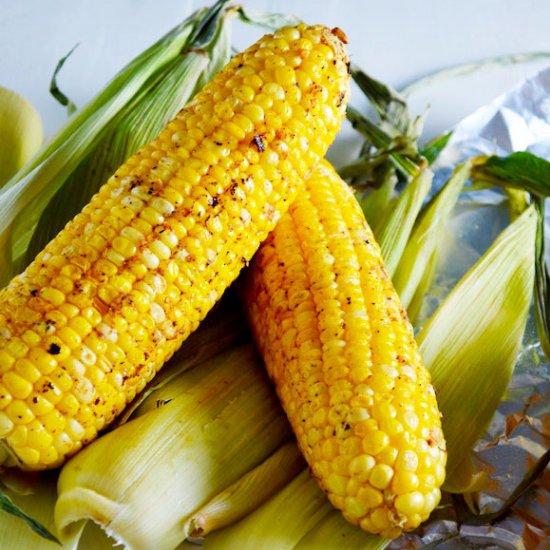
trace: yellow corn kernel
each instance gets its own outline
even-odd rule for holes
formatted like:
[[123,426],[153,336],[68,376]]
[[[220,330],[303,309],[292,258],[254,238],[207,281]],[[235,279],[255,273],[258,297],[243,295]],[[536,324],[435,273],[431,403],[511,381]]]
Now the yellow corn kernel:
[[5,413],[12,420],[14,424],[27,424],[33,420],[34,416],[32,412],[24,401],[15,400],[5,409]]
[[39,464],[40,458],[40,450],[28,447],[19,447],[14,450],[19,460],[30,468],[35,467]]
[[394,474],[393,470],[390,466],[383,464],[377,464],[373,469],[369,477],[369,481],[372,486],[379,489],[385,489],[390,483]]
[[27,404],[29,408],[34,415],[39,417],[44,415],[50,412],[54,409],[54,405],[44,397],[40,395],[35,395],[27,400]]
[[[259,245],[304,185],[304,177],[325,154],[343,119],[350,86],[342,34],[323,27],[299,25],[279,37],[268,35],[234,59],[160,132],[159,136],[129,159],[25,271],[0,292],[0,317],[3,329],[0,333],[0,387],[8,391],[1,400],[5,436],[18,425],[40,422],[49,438],[40,430],[14,452],[23,468],[38,469],[56,466],[96,436],[146,384],[200,322],[254,254]],[[303,88],[293,69],[302,60],[310,59],[309,69],[317,75],[317,86]],[[27,365],[14,367],[16,360],[29,360],[36,370]],[[310,48],[304,48],[300,41],[307,35]],[[279,60],[273,69],[268,66],[276,56]]]
[[26,425],[18,425],[13,428],[7,439],[9,445],[15,447],[23,447],[27,444],[28,428]]
[[[322,161],[306,181],[306,189],[294,202],[257,253],[243,283],[243,295],[254,336],[302,450],[321,487],[349,521],[384,537],[397,537],[404,530],[411,530],[427,518],[439,500],[439,490],[445,475],[446,452],[437,405],[427,372],[418,353],[412,330],[382,262],[380,251],[351,191],[326,162]],[[294,73],[298,84],[315,80],[318,69],[309,58]],[[261,92],[277,101],[283,78],[281,71],[278,82]]]
[[10,394],[5,386],[1,385],[0,386],[0,411],[4,409],[12,402],[13,398]]
[[14,424],[7,414],[0,412],[0,437],[4,437],[9,434],[11,433],[14,428]]
[[418,491],[415,491],[400,495],[396,498],[395,503],[396,510],[404,515],[408,516],[414,514],[418,514],[423,512],[424,506],[424,497],[422,493]]
[[52,445],[53,441],[52,437],[46,430],[42,424],[39,421],[35,420],[28,425],[28,431],[26,445],[30,447],[35,448],[41,451],[48,449]]
[[65,300],[65,295],[59,290],[55,288],[51,287],[45,287],[40,291],[39,296],[43,299],[55,306],[61,305]]
[[4,372],[8,372],[12,367],[15,361],[14,357],[11,356],[11,355],[4,351],[0,349],[0,374]]
[[3,382],[7,389],[14,398],[19,399],[24,399],[28,397],[31,393],[33,389],[33,385],[23,377],[13,371],[11,371],[4,374],[3,378]]

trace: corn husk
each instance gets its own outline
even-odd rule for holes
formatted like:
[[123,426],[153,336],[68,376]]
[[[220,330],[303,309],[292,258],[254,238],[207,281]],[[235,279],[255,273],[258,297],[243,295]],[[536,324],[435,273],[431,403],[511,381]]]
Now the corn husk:
[[301,453],[293,439],[278,449],[261,464],[240,479],[214,498],[194,514],[190,521],[189,534],[194,537],[205,536],[212,531],[223,528],[237,521],[252,512],[291,481],[306,465]]
[[379,227],[375,236],[380,246],[386,269],[392,278],[406,246],[413,227],[426,197],[430,190],[433,174],[430,170],[424,170],[407,185],[394,204],[389,215]]
[[374,233],[378,234],[380,226],[383,225],[384,221],[390,213],[392,204],[396,200],[395,193],[395,189],[397,182],[397,178],[393,170],[388,169],[379,188],[371,190],[372,191],[359,199],[360,204],[363,210],[365,217]]
[[[47,538],[51,535],[56,536],[53,514],[55,500],[57,495],[55,476],[50,475],[41,477],[34,485],[32,494],[21,495],[6,488],[0,490],[0,547],[4,550],[60,550],[59,543]],[[80,530],[75,530],[65,543],[64,548],[68,550],[76,550],[78,546],[78,541],[80,534]],[[4,494],[18,508],[10,513],[5,513],[1,500]],[[21,517],[13,514],[19,514],[21,510],[26,515],[23,522]]]
[[449,491],[460,492],[479,488],[468,461],[472,447],[485,430],[504,395],[511,377],[521,343],[533,290],[536,228],[536,213],[531,206],[518,219],[502,232],[489,249],[459,282],[428,321],[418,337],[421,352],[430,371],[438,398],[448,450],[447,478],[444,488]]
[[31,104],[18,94],[0,86],[0,188],[33,156],[42,144],[44,136],[42,123],[39,114]]
[[206,537],[204,545],[205,550],[227,550],[239,548],[239,550],[255,550],[260,547],[266,550],[289,550],[295,547],[305,534],[332,510],[332,506],[311,477],[308,471],[304,470],[282,490],[261,507],[241,521],[225,529],[213,533]]
[[134,549],[172,549],[188,535],[185,526],[194,512],[261,462],[290,436],[290,429],[251,346],[241,346],[211,360],[163,386],[163,399],[159,401],[154,393],[149,398],[156,406],[136,411],[137,417],[94,442],[69,461],[61,471],[58,487],[59,496],[55,509],[55,522],[61,537],[66,538],[88,518],[100,525],[110,537]]
[[339,511],[333,509],[317,523],[299,542],[294,548],[296,550],[316,550],[322,548],[324,550],[383,550],[392,541],[374,535],[370,535],[347,522]]
[[[403,305],[407,310],[416,296],[415,305],[421,301],[431,282],[437,261],[437,250],[441,243],[441,237],[446,223],[465,183],[469,179],[471,169],[469,162],[457,168],[452,176],[427,206],[416,224],[407,243],[393,277],[393,281]],[[413,319],[418,309],[416,306],[414,312],[408,311]]]

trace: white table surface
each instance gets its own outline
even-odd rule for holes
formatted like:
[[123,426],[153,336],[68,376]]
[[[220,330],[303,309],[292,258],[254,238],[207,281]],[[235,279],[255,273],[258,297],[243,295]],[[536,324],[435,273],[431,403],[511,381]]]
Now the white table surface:
[[[319,22],[343,28],[349,37],[351,57],[375,77],[399,87],[429,73],[449,66],[503,54],[550,49],[550,3],[546,0],[331,0],[242,0],[249,6],[270,11],[291,12],[309,22]],[[21,93],[37,107],[43,119],[47,137],[51,136],[66,120],[66,112],[48,93],[49,82],[57,61],[78,42],[79,46],[65,66],[58,80],[62,90],[80,107],[90,100],[122,66],[199,6],[212,3],[205,0],[0,0],[0,84]],[[444,129],[522,77],[526,69],[496,70],[471,84],[435,86],[421,95],[419,109],[429,102],[432,106],[427,128],[428,136]],[[235,45],[243,47],[255,40],[261,31],[239,23],[235,25]]]

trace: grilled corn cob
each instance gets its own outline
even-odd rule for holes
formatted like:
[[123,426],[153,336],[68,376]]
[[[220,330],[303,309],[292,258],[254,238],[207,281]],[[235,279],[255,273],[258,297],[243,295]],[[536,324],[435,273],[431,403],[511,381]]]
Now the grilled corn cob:
[[54,467],[95,437],[147,383],[198,324],[249,260],[296,194],[310,168],[323,156],[340,126],[345,110],[349,82],[343,32],[319,26],[283,27],[234,58],[155,139],[124,163],[85,207],[26,269],[0,293],[0,436],[17,465],[30,469]]
[[247,311],[257,343],[312,473],[333,504],[342,511],[347,520],[369,532],[392,538],[424,521],[440,500],[440,488],[445,476],[446,452],[434,390],[415,343],[412,329],[383,265],[379,249],[351,191],[326,162],[322,161],[307,182],[306,191],[300,194],[257,253],[243,283],[243,290]]

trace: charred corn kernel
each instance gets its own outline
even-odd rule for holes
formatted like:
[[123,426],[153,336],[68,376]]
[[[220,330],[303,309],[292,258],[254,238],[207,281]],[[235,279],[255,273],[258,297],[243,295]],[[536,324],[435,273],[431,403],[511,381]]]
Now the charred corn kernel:
[[440,500],[439,488],[444,481],[446,454],[439,412],[429,375],[420,358],[411,327],[383,265],[378,246],[350,189],[323,160],[306,181],[306,189],[295,201],[257,253],[243,283],[243,295],[254,336],[297,437],[300,447],[321,487],[335,506],[340,507],[348,520],[372,532],[391,539],[423,522]]
[[[130,158],[24,272],[0,292],[0,387],[7,391],[0,399],[3,417],[2,437],[9,436],[12,426],[38,422],[48,433],[10,449],[23,468],[39,469],[58,466],[64,459],[98,434],[144,386],[198,324],[249,260],[303,185],[304,177],[326,152],[342,122],[349,85],[346,56],[340,34],[320,26],[300,26],[267,36],[230,62],[161,132],[157,139]],[[310,69],[317,75],[316,86],[301,89],[294,70],[296,59],[311,60]],[[280,60],[275,70],[267,65],[274,55]],[[306,50],[299,44],[306,35],[312,46]],[[16,360],[31,362],[21,369],[14,366]],[[39,338],[22,338],[29,330]],[[30,447],[40,441],[40,450]],[[291,157],[289,151],[301,152]]]

